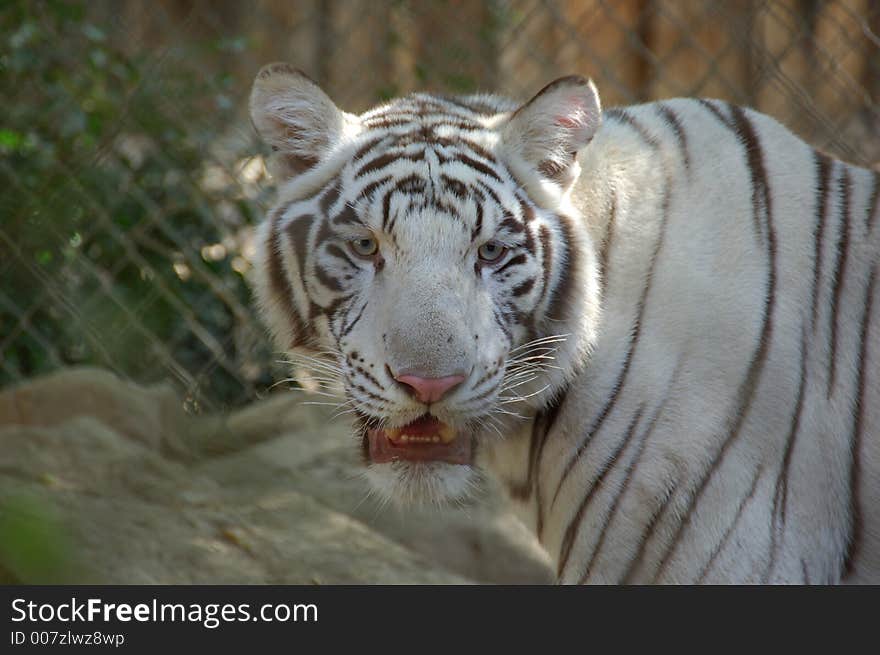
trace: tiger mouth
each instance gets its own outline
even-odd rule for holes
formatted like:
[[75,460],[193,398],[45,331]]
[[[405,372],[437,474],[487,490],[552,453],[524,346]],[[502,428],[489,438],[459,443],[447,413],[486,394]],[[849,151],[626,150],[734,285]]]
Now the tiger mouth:
[[396,428],[368,429],[364,437],[368,448],[369,460],[374,463],[384,463],[397,461],[444,462],[452,464],[465,465],[472,463],[472,440],[430,414],[426,414],[409,424]]

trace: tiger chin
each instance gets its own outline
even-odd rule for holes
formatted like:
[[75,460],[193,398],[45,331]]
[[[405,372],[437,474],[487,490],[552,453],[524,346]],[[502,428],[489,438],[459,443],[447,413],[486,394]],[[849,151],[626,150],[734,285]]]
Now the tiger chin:
[[257,74],[249,103],[254,126],[273,151],[267,164],[278,184],[278,201],[257,231],[253,284],[258,306],[278,348],[322,387],[342,389],[341,411],[352,413],[370,487],[381,499],[397,503],[435,505],[464,502],[490,475],[506,489],[514,507],[553,559],[562,583],[795,583],[880,582],[880,183],[877,173],[833,159],[813,149],[768,116],[720,101],[684,98],[603,110],[593,82],[578,76],[560,77],[523,104],[493,95],[447,96],[415,92],[356,115],[342,110],[308,77],[286,64],[270,64]]
[[370,427],[370,417],[362,416],[355,422],[355,433],[360,435],[365,477],[372,491],[383,502],[390,502],[398,505],[441,506],[463,501],[480,488],[482,483],[481,476],[475,466],[476,435],[472,429],[457,429],[426,412],[416,420],[399,427]]

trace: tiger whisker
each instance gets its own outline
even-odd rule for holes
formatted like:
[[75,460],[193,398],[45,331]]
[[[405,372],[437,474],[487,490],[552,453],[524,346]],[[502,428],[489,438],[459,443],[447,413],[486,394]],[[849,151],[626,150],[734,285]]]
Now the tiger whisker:
[[508,352],[513,353],[531,346],[549,343],[564,342],[571,334],[567,332],[566,334],[552,335],[533,340],[522,344],[512,349]]
[[524,396],[518,396],[512,397],[508,399],[500,401],[500,404],[505,404],[517,402],[521,402],[522,401],[540,394],[547,390],[550,386],[549,384],[542,387],[542,388]]

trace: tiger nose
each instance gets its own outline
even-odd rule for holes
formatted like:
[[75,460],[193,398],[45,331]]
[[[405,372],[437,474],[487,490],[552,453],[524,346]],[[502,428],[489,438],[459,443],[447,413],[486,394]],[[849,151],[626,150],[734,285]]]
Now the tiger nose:
[[419,401],[425,403],[430,403],[438,401],[449,391],[464,381],[465,376],[461,375],[454,375],[438,378],[428,378],[413,374],[404,374],[395,376],[396,380],[411,389],[407,390]]

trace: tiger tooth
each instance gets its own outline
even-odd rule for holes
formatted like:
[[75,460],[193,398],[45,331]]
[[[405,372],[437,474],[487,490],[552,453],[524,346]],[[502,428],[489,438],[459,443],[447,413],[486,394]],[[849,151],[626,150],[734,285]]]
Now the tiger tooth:
[[405,434],[406,426],[395,428],[384,428],[385,437],[394,444],[401,444],[403,445],[416,443],[421,444],[442,443],[447,444],[455,440],[457,435],[454,429],[450,426],[441,423],[438,432],[430,435],[414,434]]
[[455,439],[456,433],[454,429],[450,426],[443,424],[440,429],[439,434],[439,439],[444,443],[449,443]]

